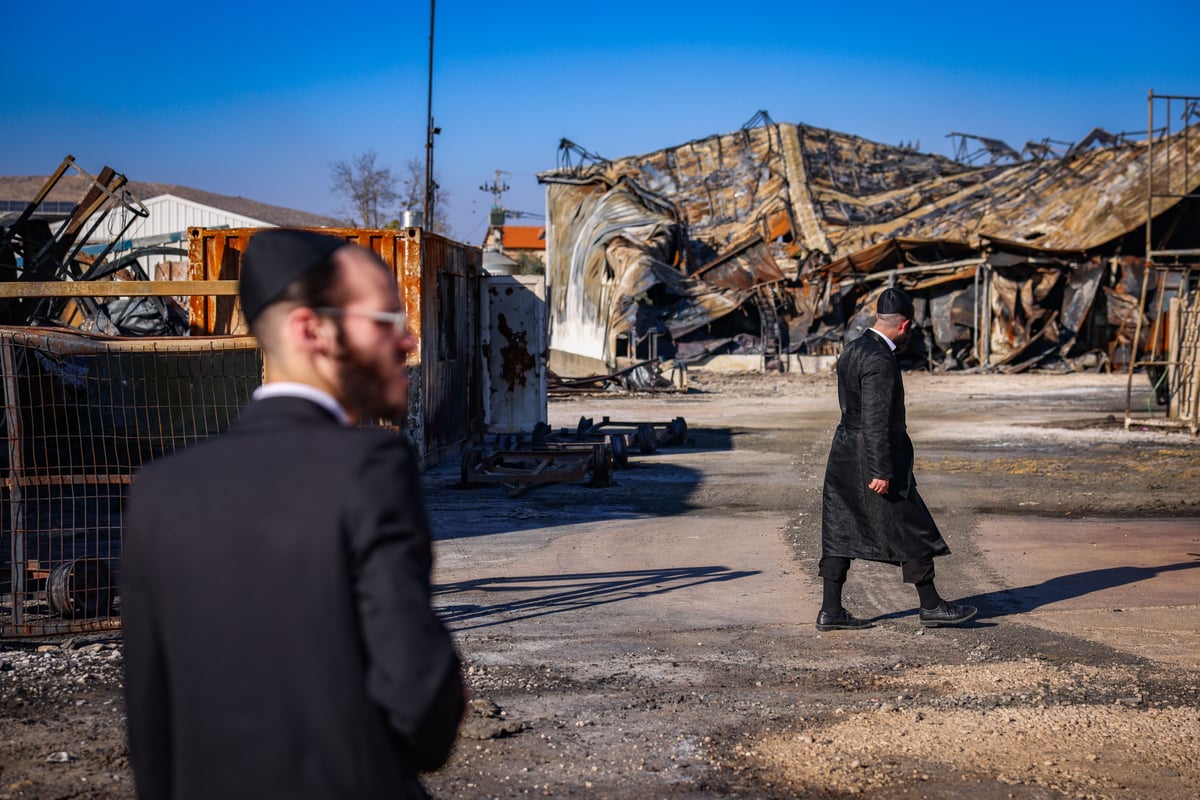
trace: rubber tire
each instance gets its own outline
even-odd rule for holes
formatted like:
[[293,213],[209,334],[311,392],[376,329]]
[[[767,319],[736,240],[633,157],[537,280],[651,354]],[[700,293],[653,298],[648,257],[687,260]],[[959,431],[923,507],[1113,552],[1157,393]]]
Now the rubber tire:
[[683,417],[676,417],[668,424],[668,431],[670,435],[670,442],[678,444],[686,444],[687,441],[688,429],[686,422]]
[[635,435],[641,454],[654,454],[657,450],[657,438],[653,426],[647,423],[642,423],[638,425]]
[[460,475],[461,479],[461,486],[466,487],[473,485],[470,480],[470,476],[473,469],[481,464],[483,460],[483,448],[479,447],[472,447],[464,451],[461,461]]
[[626,437],[622,434],[613,434],[608,437],[609,450],[611,450],[613,461],[617,468],[625,469],[629,466],[628,447]]
[[613,462],[612,455],[607,446],[595,448],[591,462],[592,478],[590,485],[594,487],[606,487],[612,485]]

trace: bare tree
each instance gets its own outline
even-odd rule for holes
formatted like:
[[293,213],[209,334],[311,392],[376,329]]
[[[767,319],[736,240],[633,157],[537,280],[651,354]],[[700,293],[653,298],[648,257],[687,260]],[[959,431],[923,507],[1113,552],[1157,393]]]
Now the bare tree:
[[[414,157],[405,162],[403,176],[400,181],[400,197],[402,209],[424,211],[424,161]],[[433,187],[433,210],[432,219],[428,221],[427,229],[436,233],[449,236],[451,232],[447,211],[449,195],[437,182],[435,173]]]
[[397,180],[392,174],[390,168],[376,166],[377,154],[371,149],[346,161],[338,161],[331,164],[332,191],[336,195],[344,197],[349,204],[349,209],[343,209],[341,213],[351,217],[351,223],[356,226],[375,228],[383,227],[387,221],[394,216],[394,207],[400,196],[397,191]]

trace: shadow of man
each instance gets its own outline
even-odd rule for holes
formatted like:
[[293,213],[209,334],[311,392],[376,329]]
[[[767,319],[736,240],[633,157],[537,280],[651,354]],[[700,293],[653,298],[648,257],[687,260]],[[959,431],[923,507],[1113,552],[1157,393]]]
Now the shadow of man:
[[[1200,567],[1200,560],[1152,567],[1121,566],[1092,570],[1054,577],[1040,583],[991,591],[962,598],[959,603],[978,606],[979,612],[976,621],[991,616],[1001,616],[1028,612],[1049,604],[1084,596],[1095,592],[1144,581],[1164,573]],[[879,616],[875,619],[897,619],[916,615],[916,609]]]

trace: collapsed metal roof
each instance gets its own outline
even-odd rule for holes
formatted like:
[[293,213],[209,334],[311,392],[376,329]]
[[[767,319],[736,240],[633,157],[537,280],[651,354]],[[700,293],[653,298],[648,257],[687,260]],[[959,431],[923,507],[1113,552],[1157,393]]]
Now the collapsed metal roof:
[[[685,355],[713,352],[741,337],[747,351],[765,350],[767,317],[781,316],[785,351],[802,352],[840,326],[844,336],[855,312],[835,313],[842,300],[853,304],[871,297],[860,278],[883,270],[945,264],[916,284],[932,301],[974,279],[976,266],[1008,268],[1038,264],[1059,270],[1129,251],[1147,218],[1148,177],[1172,181],[1179,195],[1200,189],[1200,170],[1180,175],[1170,165],[1200,162],[1200,125],[1155,142],[1151,164],[1147,142],[1096,131],[1058,157],[1048,144],[1025,146],[1029,161],[1000,143],[978,137],[993,158],[982,166],[801,124],[775,123],[762,111],[742,129],[646,154],[609,161],[564,139],[557,169],[539,175],[548,197],[548,271],[552,348],[613,364],[622,353],[617,340],[641,341],[651,333],[668,335]],[[1168,214],[1177,201],[1156,202],[1154,215]],[[1029,331],[1008,343],[1018,349],[1039,331]],[[1040,298],[1061,304],[1062,285]],[[707,337],[705,347],[687,348],[688,337]],[[979,301],[973,298],[976,328],[980,323]],[[1196,236],[1175,226],[1174,236]],[[1023,283],[1029,275],[1007,277]]]

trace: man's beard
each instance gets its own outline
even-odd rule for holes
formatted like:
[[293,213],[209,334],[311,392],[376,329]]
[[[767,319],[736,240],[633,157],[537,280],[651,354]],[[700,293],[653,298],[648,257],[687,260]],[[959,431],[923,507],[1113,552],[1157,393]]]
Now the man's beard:
[[908,330],[903,333],[897,334],[893,341],[896,346],[895,352],[900,353],[905,351],[911,342],[912,334],[911,326]]
[[363,421],[380,419],[402,424],[405,411],[403,407],[391,406],[385,395],[384,382],[374,367],[363,363],[354,356],[348,356],[339,363],[339,373],[342,383],[343,395],[349,411]]
[[339,328],[338,342],[339,348],[337,355],[338,373],[346,410],[362,421],[375,420],[384,420],[403,425],[406,410],[406,400],[399,406],[391,405],[386,395],[387,381],[379,373],[379,367],[363,358],[346,344],[343,333]]

